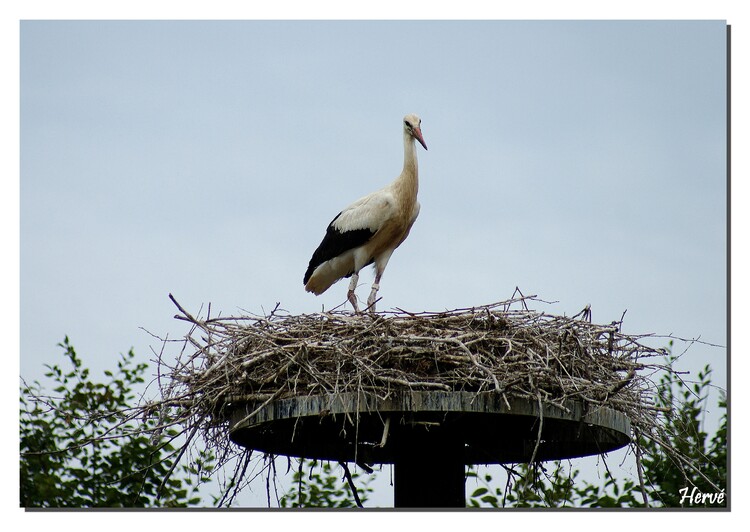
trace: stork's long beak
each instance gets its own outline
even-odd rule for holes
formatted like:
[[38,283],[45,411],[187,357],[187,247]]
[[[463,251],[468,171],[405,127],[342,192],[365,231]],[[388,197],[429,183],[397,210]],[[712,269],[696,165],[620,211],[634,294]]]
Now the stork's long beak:
[[427,147],[425,142],[422,136],[421,128],[417,127],[418,128],[414,128],[413,133],[414,136],[424,148],[427,151]]

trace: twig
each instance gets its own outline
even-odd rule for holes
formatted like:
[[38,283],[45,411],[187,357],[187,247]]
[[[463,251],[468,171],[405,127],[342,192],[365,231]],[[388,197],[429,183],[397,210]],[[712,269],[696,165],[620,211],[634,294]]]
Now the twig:
[[358,494],[358,490],[354,484],[350,471],[346,462],[341,461],[339,464],[344,470],[344,474],[356,503],[359,508],[364,508]]

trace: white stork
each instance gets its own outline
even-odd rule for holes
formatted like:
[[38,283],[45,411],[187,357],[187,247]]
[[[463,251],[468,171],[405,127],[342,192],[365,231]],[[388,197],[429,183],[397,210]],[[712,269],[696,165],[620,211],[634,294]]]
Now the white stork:
[[347,297],[355,311],[359,312],[355,291],[360,270],[371,263],[375,265],[375,278],[367,302],[369,311],[374,312],[376,297],[384,270],[393,252],[406,238],[419,213],[420,206],[417,200],[418,186],[418,168],[415,144],[415,139],[427,150],[420,128],[421,119],[412,113],[403,119],[404,161],[402,173],[387,186],[356,201],[339,213],[331,222],[321,243],[313,254],[304,277],[305,290],[320,295],[341,278],[351,277]]

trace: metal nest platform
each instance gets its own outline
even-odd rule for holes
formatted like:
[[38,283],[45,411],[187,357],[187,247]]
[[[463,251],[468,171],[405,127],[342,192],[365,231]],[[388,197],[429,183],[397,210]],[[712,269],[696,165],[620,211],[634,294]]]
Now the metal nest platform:
[[580,402],[570,401],[564,405],[567,411],[555,406],[515,397],[504,398],[492,393],[425,391],[393,391],[386,400],[367,394],[349,393],[289,398],[271,402],[261,408],[256,404],[237,405],[232,411],[229,431],[232,441],[245,447],[275,455],[364,463],[396,463],[414,445],[448,446],[462,465],[529,462],[573,458],[608,452],[630,444],[630,420],[626,415],[605,407],[585,413]]

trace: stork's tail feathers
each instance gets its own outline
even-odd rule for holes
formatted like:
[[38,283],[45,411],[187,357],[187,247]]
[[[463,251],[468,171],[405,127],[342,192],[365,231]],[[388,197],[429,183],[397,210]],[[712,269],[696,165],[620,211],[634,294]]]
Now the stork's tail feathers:
[[315,295],[319,295],[326,291],[337,279],[330,282],[321,278],[321,276],[312,276],[305,284],[305,290],[308,292],[314,293]]
[[324,262],[316,266],[313,265],[309,266],[303,280],[305,284],[305,290],[316,295],[320,295],[336,282],[342,278],[351,276],[354,271],[353,253],[349,252],[343,255]]

